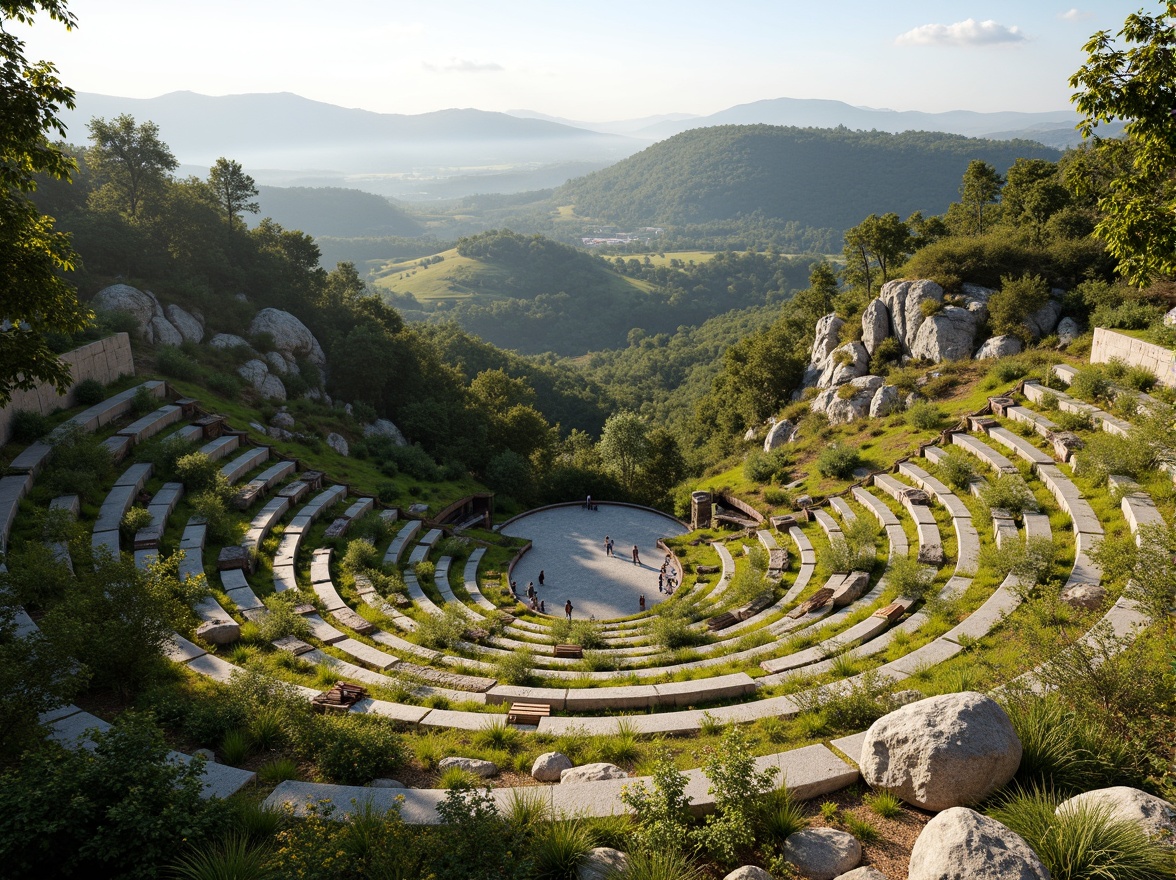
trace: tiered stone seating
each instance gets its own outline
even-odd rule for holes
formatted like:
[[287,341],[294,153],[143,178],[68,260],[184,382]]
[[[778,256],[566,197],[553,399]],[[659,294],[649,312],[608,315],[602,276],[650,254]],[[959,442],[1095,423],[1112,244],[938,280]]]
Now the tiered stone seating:
[[113,555],[117,557],[120,552],[120,537],[119,530],[122,520],[147,482],[153,470],[153,464],[146,462],[132,464],[116,481],[102,505],[94,525],[92,544],[95,549],[105,548]]
[[890,554],[904,556],[909,555],[909,541],[898,517],[882,501],[862,487],[855,486],[852,493],[855,499],[875,517],[884,530],[890,545]]

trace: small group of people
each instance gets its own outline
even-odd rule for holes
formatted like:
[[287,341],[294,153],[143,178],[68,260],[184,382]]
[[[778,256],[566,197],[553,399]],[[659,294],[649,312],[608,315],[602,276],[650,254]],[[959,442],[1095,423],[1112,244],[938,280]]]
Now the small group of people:
[[584,504],[582,508],[591,511],[598,511],[598,506],[592,501],[592,497],[589,493]]
[[[604,547],[606,556],[615,556],[615,546],[613,541],[610,536],[606,535],[604,541]],[[638,545],[634,544],[632,548],[631,553],[632,560],[634,565],[641,565]]]
[[663,564],[659,574],[658,585],[659,593],[673,594],[677,586],[676,575],[673,569],[670,568],[668,564]]

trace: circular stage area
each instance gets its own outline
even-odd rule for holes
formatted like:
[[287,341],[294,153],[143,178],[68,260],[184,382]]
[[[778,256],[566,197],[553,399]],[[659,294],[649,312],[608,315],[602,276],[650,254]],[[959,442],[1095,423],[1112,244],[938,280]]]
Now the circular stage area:
[[[593,616],[599,620],[633,615],[639,612],[639,597],[644,594],[647,610],[669,596],[658,593],[658,576],[666,554],[655,546],[657,539],[682,535],[689,530],[672,517],[647,509],[601,503],[592,512],[578,505],[540,509],[517,517],[502,528],[502,534],[531,540],[534,544],[515,567],[513,577],[520,596],[526,602],[526,585],[532,581],[550,616],[562,616],[565,602],[571,600],[574,620]],[[615,545],[613,558],[605,554],[605,537],[610,535]],[[638,546],[640,565],[633,564],[632,548]],[[544,571],[544,586],[539,586],[539,572]]]

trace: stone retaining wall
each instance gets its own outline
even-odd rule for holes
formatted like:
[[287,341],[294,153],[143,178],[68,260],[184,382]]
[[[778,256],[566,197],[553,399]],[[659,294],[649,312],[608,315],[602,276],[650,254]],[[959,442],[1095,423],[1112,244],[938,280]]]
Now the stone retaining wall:
[[1103,328],[1095,328],[1090,358],[1092,364],[1108,362],[1113,359],[1118,359],[1131,366],[1143,367],[1155,373],[1161,383],[1169,387],[1176,387],[1176,352],[1169,348],[1143,341],[1127,335]]
[[60,395],[52,384],[43,383],[28,391],[15,391],[9,405],[0,411],[0,446],[11,439],[11,420],[16,411],[32,411],[47,416],[60,409],[75,405],[73,391],[82,380],[94,379],[106,385],[125,375],[131,375],[135,373],[129,336],[124,331],[62,354],[61,358],[71,369],[71,384],[68,394]]

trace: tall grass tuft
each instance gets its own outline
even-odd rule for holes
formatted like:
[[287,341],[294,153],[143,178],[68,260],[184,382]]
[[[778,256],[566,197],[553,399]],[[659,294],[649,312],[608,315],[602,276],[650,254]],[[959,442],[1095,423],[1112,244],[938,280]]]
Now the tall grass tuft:
[[705,880],[706,874],[688,856],[680,851],[665,851],[647,852],[638,850],[629,853],[629,866],[626,872],[612,872],[606,876],[606,880]]
[[274,875],[267,865],[269,852],[267,848],[251,843],[246,836],[234,834],[217,843],[203,847],[188,855],[181,857],[173,867],[173,875],[183,880],[267,880]]
[[1141,829],[1132,822],[1113,818],[1110,805],[1090,802],[1056,811],[1061,797],[1039,788],[1022,789],[1015,788],[987,811],[989,815],[1023,837],[1047,867],[1053,880],[1086,880],[1091,877],[1109,880],[1149,880],[1172,876],[1173,856],[1157,841],[1151,841]]
[[787,837],[805,828],[808,821],[801,806],[791,795],[786,787],[780,787],[772,790],[765,794],[760,805],[760,821],[762,832],[772,841],[782,846]]
[[531,850],[534,861],[534,876],[540,880],[575,880],[577,868],[594,846],[590,826],[583,819],[568,819],[548,823],[539,829]]

